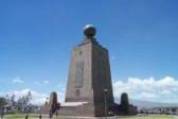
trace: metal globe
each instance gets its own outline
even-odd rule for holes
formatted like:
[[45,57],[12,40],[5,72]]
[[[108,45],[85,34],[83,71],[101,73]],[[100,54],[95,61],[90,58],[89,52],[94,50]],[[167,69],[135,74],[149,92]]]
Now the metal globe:
[[96,32],[96,29],[93,25],[89,24],[84,27],[84,32],[85,36],[90,37],[91,37],[95,36]]

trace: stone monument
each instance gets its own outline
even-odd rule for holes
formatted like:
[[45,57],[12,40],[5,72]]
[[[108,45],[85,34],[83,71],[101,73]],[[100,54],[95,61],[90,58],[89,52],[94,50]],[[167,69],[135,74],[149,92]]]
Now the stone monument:
[[59,114],[63,115],[80,116],[88,116],[99,117],[108,115],[108,113],[114,104],[111,76],[109,58],[108,50],[98,43],[98,42],[95,37],[96,33],[96,28],[92,25],[86,25],[84,29],[84,40],[72,50],[72,57],[69,70],[68,82],[67,84],[65,102],[61,107]]

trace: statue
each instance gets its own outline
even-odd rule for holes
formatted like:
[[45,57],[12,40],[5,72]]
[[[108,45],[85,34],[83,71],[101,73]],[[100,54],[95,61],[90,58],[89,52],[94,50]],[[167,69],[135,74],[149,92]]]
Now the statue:
[[52,92],[50,96],[50,100],[49,105],[50,106],[49,117],[52,118],[54,113],[56,113],[57,116],[57,109],[58,111],[60,107],[60,103],[59,105],[57,98],[57,93],[56,92]]

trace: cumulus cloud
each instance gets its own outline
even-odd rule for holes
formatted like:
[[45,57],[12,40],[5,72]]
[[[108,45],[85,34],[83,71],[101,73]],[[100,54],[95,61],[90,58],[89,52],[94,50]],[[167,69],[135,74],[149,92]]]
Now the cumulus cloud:
[[15,83],[21,84],[25,82],[19,77],[17,77],[13,79],[12,82]]
[[125,81],[119,80],[113,83],[114,93],[115,98],[120,98],[121,93],[126,92],[127,92],[130,98],[139,100],[159,102],[178,102],[178,80],[170,76],[167,76],[165,77],[157,80],[153,77],[142,79],[133,77],[127,78],[129,79]]

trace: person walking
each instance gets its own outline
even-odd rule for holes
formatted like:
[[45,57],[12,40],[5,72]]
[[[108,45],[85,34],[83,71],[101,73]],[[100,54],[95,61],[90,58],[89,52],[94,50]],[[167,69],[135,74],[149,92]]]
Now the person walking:
[[3,119],[4,115],[4,107],[2,107],[1,110],[1,119]]
[[42,115],[40,113],[39,118],[40,119],[42,119]]
[[25,119],[28,119],[28,114],[26,114]]

